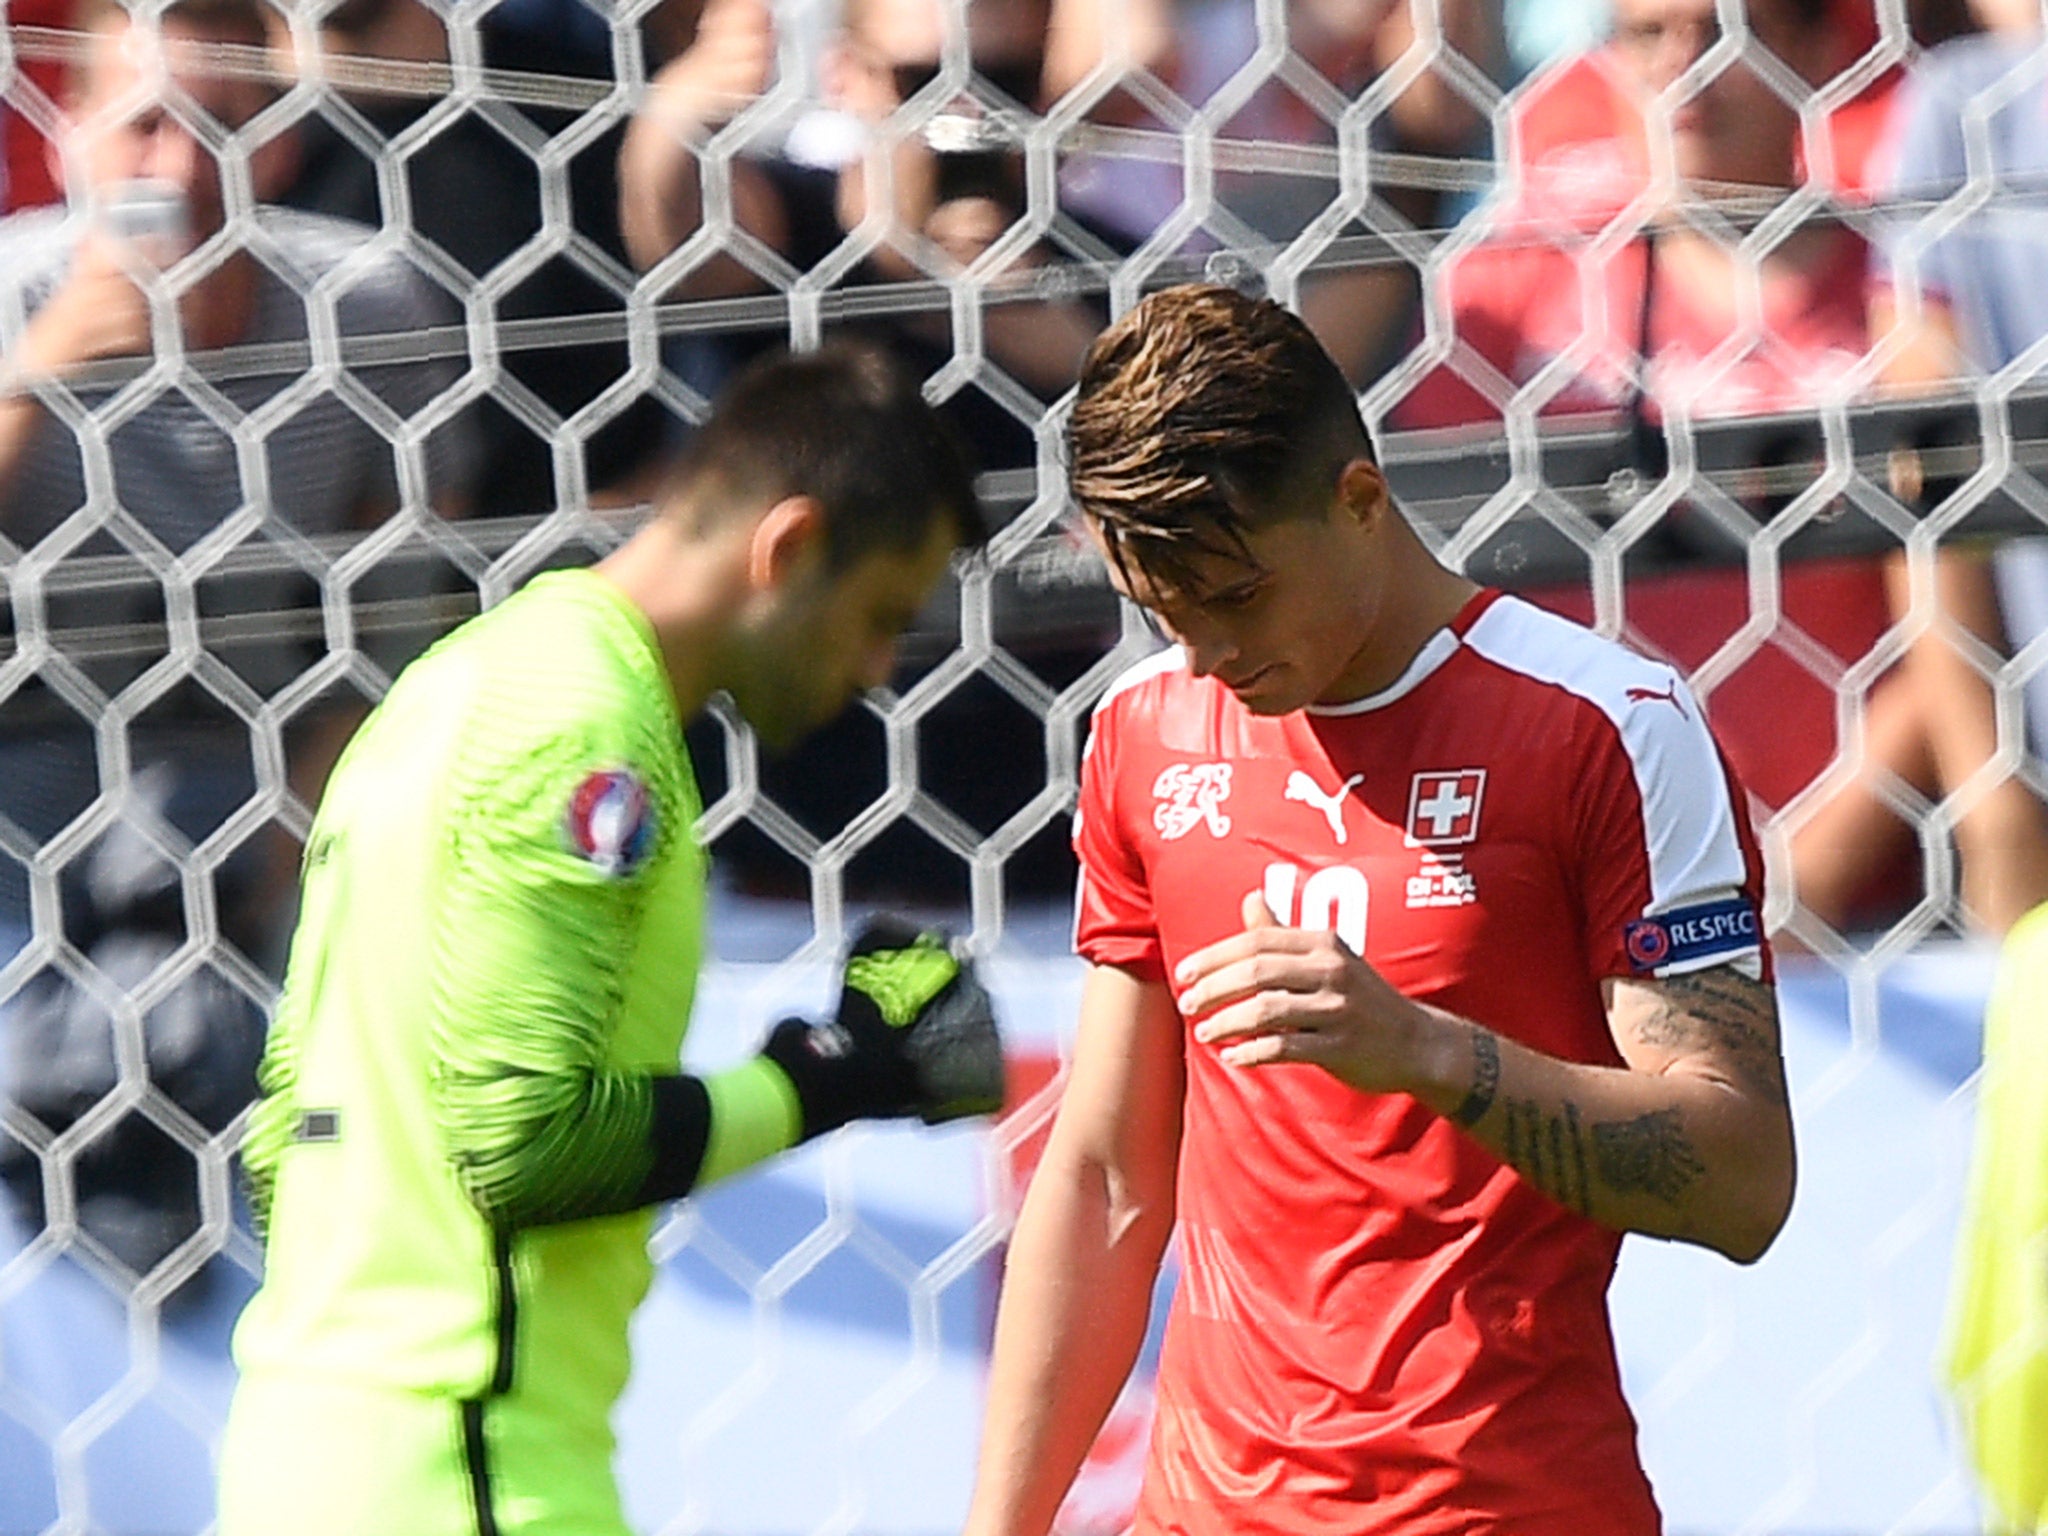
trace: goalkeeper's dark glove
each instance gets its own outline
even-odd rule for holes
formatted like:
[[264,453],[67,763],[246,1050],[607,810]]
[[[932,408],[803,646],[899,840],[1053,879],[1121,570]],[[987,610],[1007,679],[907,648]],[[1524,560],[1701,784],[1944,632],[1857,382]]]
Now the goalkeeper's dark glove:
[[864,926],[849,949],[836,1016],[819,1024],[790,1018],[775,1026],[762,1050],[793,1085],[802,1111],[802,1137],[806,1140],[860,1118],[920,1117],[928,1125],[1000,1109],[1004,1094],[1003,1055],[991,1001],[966,960],[955,955],[941,931],[920,931],[898,918],[879,917]]

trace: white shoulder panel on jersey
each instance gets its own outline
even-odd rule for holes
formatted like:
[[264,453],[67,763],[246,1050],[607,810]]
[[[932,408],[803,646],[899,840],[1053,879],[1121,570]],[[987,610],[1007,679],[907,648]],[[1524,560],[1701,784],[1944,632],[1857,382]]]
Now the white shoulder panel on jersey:
[[1652,890],[1647,916],[1741,889],[1746,872],[1736,819],[1747,812],[1733,803],[1728,778],[1698,702],[1674,670],[1518,598],[1496,600],[1463,637],[1467,646],[1501,668],[1559,687],[1599,709],[1613,724],[1630,762],[1642,805]]
[[[1093,754],[1098,735],[1095,725],[1114,699],[1151,679],[1185,669],[1188,660],[1183,647],[1170,645],[1130,665],[1111,682],[1091,712],[1091,727],[1083,747],[1084,763]],[[1090,876],[1085,861],[1078,872],[1070,944],[1078,950],[1079,925],[1084,907],[1083,892]],[[1078,842],[1083,833],[1085,805],[1077,796],[1070,832],[1072,839]]]
[[1144,658],[1127,668],[1112,681],[1091,711],[1091,727],[1083,747],[1084,760],[1092,753],[1096,736],[1093,726],[1117,697],[1153,678],[1183,669],[1186,664],[1186,653],[1181,646],[1170,646]]
[[[1162,650],[1147,656],[1128,667],[1111,682],[1091,712],[1091,727],[1083,743],[1083,762],[1093,755],[1097,735],[1094,725],[1115,698],[1154,677],[1165,675],[1186,667],[1186,653],[1181,646],[1169,646]],[[1077,800],[1072,826],[1072,835],[1078,838],[1081,828],[1082,808]]]
[[1186,653],[1181,646],[1169,646],[1162,650],[1147,656],[1128,667],[1111,682],[1094,707],[1093,714],[1098,715],[1119,695],[1154,678],[1186,667]]

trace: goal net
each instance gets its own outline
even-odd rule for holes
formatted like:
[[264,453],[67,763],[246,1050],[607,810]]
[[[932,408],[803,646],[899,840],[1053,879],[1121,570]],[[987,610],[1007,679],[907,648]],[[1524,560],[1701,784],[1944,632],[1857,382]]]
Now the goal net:
[[[783,1012],[820,1005],[851,922],[884,905],[949,921],[983,958],[1014,1046],[1011,1104],[993,1125],[934,1133],[856,1127],[666,1216],[621,1429],[621,1475],[636,1524],[671,1532],[934,1531],[959,1523],[1004,1237],[1058,1102],[1077,998],[1066,837],[1090,707],[1116,673],[1157,645],[1071,528],[1058,457],[1073,345],[1156,287],[1199,277],[1260,289],[1299,309],[1352,374],[1399,500],[1446,562],[1674,660],[1710,712],[1750,790],[1768,857],[1804,1183],[1784,1240],[1754,1271],[1653,1244],[1627,1244],[1614,1312],[1646,1461],[1675,1531],[1968,1531],[1986,1508],[1941,1366],[1973,1148],[1994,940],[2026,901],[2043,771],[2030,732],[2048,593],[2039,555],[2048,324],[1986,357],[1954,270],[2042,232],[2038,179],[2005,125],[2048,93],[2048,55],[2026,36],[1933,47],[1961,18],[1868,0],[1632,1],[1563,52],[1541,7],[1470,0],[929,0],[862,0],[846,18],[827,0],[270,0],[273,35],[139,68],[115,121],[155,111],[219,169],[219,228],[142,175],[110,197],[74,122],[92,41],[68,2],[9,0],[0,71],[11,214],[0,235],[0,726],[0,1531],[203,1531],[230,1368],[225,1334],[262,1265],[233,1171],[317,784],[348,726],[426,642],[546,569],[600,557],[637,525],[659,465],[746,355],[860,326],[901,345],[979,448],[999,531],[917,620],[896,679],[788,760],[769,761],[723,708],[691,728],[717,885],[692,1062],[733,1061]],[[751,25],[773,62],[704,120],[669,125],[702,209],[619,215],[621,140],[686,48]],[[91,220],[123,230],[142,333],[58,371],[22,368],[22,340]],[[1070,1533],[1122,1528],[1148,1427],[1149,1347],[1061,1518]],[[1958,149],[1946,182],[1885,133],[1904,91],[1938,76]],[[266,319],[220,341],[205,317],[249,257]],[[141,478],[157,461],[190,466],[190,484]],[[7,465],[14,422],[41,445]]]

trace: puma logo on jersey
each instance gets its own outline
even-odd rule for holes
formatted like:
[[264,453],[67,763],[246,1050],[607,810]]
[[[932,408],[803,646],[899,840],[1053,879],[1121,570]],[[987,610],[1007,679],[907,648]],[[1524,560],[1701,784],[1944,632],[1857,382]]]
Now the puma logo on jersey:
[[1626,699],[1632,703],[1651,701],[1661,701],[1669,703],[1684,718],[1689,718],[1682,702],[1676,694],[1676,682],[1661,690],[1640,686],[1630,686],[1625,691]]
[[1290,773],[1284,792],[1285,800],[1311,805],[1322,813],[1329,825],[1333,837],[1340,846],[1348,842],[1348,833],[1343,823],[1342,809],[1351,789],[1362,781],[1363,774],[1352,774],[1333,794],[1325,795],[1314,779],[1305,772],[1297,770]]
[[1157,802],[1152,816],[1155,827],[1168,841],[1184,837],[1196,827],[1205,825],[1212,836],[1222,838],[1230,832],[1232,821],[1221,807],[1231,792],[1232,768],[1229,763],[1213,762],[1198,764],[1174,764],[1161,771],[1152,788]]

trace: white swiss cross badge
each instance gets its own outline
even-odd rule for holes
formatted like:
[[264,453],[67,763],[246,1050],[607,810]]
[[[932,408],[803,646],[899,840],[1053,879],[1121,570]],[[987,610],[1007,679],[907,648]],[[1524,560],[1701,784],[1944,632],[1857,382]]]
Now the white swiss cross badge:
[[1467,844],[1476,840],[1487,771],[1481,767],[1455,770],[1417,772],[1412,779],[1406,826],[1406,842],[1411,846],[1438,847]]

